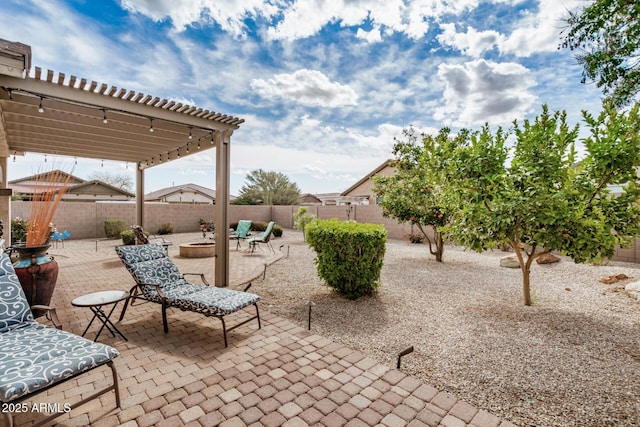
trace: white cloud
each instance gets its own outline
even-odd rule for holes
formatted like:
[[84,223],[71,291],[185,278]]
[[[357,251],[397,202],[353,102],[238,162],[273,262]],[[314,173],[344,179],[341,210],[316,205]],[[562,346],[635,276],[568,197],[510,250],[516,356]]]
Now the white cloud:
[[308,106],[338,107],[352,105],[357,105],[358,96],[351,87],[335,82],[331,82],[327,76],[316,70],[302,69],[290,74],[279,74],[268,80],[258,79],[251,80],[251,89],[264,98],[273,99],[281,98],[294,101],[300,104]]
[[199,23],[207,23],[207,21],[215,21],[223,30],[232,34],[236,37],[244,36],[246,29],[244,19],[248,17],[263,17],[269,19],[278,12],[278,8],[270,2],[259,0],[120,0],[122,7],[129,11],[144,14],[157,22],[169,18],[176,30],[183,31],[187,26]]
[[434,118],[456,126],[466,126],[482,124],[486,122],[493,124],[503,124],[526,115],[536,98],[529,90],[535,83],[529,70],[521,65],[514,63],[497,63],[480,59],[463,64],[440,64],[438,75],[447,84],[444,93],[445,105],[436,109]]
[[361,28],[358,28],[356,35],[357,38],[367,41],[369,43],[378,43],[382,42],[382,37],[379,28],[375,28],[370,31],[366,31]]
[[472,56],[476,58],[480,57],[483,52],[492,48],[504,38],[496,31],[491,30],[485,31],[477,31],[471,27],[467,27],[466,33],[460,33],[456,31],[456,25],[452,23],[448,23],[440,25],[444,32],[437,36],[438,41],[445,46],[450,46],[460,50],[463,54]]
[[[464,54],[477,58],[481,56],[483,52],[496,46],[501,54],[507,54],[519,57],[528,57],[536,53],[557,51],[559,43],[561,30],[566,27],[566,19],[569,11],[584,3],[580,0],[567,0],[560,2],[553,0],[540,0],[536,2],[529,2],[530,8],[521,13],[519,19],[510,25],[514,30],[510,33],[506,32],[502,33],[494,30],[478,30],[468,25],[465,32],[458,32],[454,23],[444,23],[440,25],[443,31],[437,38],[440,43],[457,49]],[[522,3],[522,0],[492,0],[496,3],[508,3],[513,6]]]
[[561,2],[554,0],[539,0],[537,13],[529,12],[523,15],[522,19],[514,25],[515,30],[510,34],[500,39],[497,45],[501,53],[513,54],[519,57],[527,57],[539,52],[552,52],[558,49],[561,30],[566,27],[566,19],[569,11],[584,3],[582,0],[565,0]]
[[[144,14],[156,22],[170,19],[176,31],[183,31],[186,27],[215,22],[225,31],[238,38],[245,37],[247,30],[246,19],[273,21],[275,25],[268,28],[266,34],[270,40],[292,40],[309,37],[318,34],[327,24],[338,23],[344,27],[373,26],[375,30],[366,32],[368,42],[377,42],[382,33],[403,33],[413,39],[419,39],[427,33],[430,22],[446,14],[457,15],[477,7],[479,0],[318,0],[314,1],[296,0],[292,2],[255,0],[120,0],[122,7],[132,12]],[[364,29],[360,28],[358,37],[365,37]]]

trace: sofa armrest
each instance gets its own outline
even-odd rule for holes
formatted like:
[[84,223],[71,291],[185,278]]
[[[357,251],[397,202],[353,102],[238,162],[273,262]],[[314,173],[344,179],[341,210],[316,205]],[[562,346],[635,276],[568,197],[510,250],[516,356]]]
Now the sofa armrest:
[[57,313],[55,308],[50,306],[38,305],[34,305],[30,307],[33,311],[34,309],[41,310],[42,310],[46,312],[45,314],[46,318],[52,322],[57,329],[62,329],[62,325],[57,316]]

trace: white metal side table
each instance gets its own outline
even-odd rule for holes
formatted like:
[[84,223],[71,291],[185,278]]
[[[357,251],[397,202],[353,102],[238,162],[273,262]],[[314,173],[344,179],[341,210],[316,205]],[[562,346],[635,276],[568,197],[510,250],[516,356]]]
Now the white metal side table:
[[[94,314],[91,320],[82,334],[83,338],[85,336],[95,319],[97,318],[102,324],[94,340],[96,343],[105,326],[114,338],[116,333],[126,341],[127,339],[117,328],[111,321],[110,318],[116,307],[119,302],[128,299],[130,295],[128,291],[114,290],[110,290],[86,294],[76,298],[70,303],[77,307],[88,307]],[[107,306],[114,305],[108,313],[103,310],[103,306]]]

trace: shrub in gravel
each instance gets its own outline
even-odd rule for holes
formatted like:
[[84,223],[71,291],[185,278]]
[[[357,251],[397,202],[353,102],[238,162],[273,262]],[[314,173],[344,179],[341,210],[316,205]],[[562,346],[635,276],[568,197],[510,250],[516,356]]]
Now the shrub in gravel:
[[120,234],[120,236],[124,245],[135,245],[135,234],[133,230],[123,230]]
[[362,296],[372,294],[379,286],[380,273],[383,265],[387,236],[386,230],[383,225],[340,221],[336,219],[314,221],[306,227],[306,236],[309,246],[317,253],[316,262],[318,275],[331,288],[337,291],[349,299],[354,300]]
[[128,224],[126,220],[122,219],[108,219],[104,221],[104,226],[105,236],[108,238],[116,238],[120,237],[120,233],[128,228]]

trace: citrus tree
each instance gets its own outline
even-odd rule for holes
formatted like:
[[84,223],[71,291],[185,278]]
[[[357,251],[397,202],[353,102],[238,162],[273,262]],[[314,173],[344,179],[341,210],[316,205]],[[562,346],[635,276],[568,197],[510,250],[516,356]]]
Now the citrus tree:
[[[514,122],[515,145],[509,149],[508,136],[499,129],[494,135],[486,125],[480,132],[472,133],[452,147],[447,166],[447,199],[458,208],[445,231],[453,238],[473,250],[481,251],[507,243],[513,248],[522,272],[524,304],[531,305],[530,273],[533,261],[543,253],[558,250],[579,262],[613,256],[617,245],[628,245],[640,230],[640,191],[636,185],[637,169],[640,165],[640,120],[637,105],[626,114],[607,107],[597,118],[585,112],[582,116],[591,133],[583,141],[586,152],[585,157],[578,161],[575,144],[578,137],[578,126],[570,127],[566,122],[566,112],[549,113],[547,106],[534,121]],[[622,189],[618,195],[609,190],[614,184]]]
[[577,60],[583,67],[583,84],[588,80],[594,81],[607,97],[607,101],[617,106],[629,105],[640,91],[640,2],[633,0],[595,0],[590,2],[584,2],[579,10],[571,11],[567,21],[569,28],[564,32],[561,46],[575,51]]
[[448,128],[443,128],[437,136],[425,135],[418,136],[414,128],[410,128],[402,131],[406,140],[402,141],[396,140],[393,151],[396,173],[388,177],[373,177],[374,185],[374,193],[381,198],[378,203],[382,208],[384,216],[396,219],[400,222],[408,222],[417,227],[429,244],[430,253],[436,257],[436,261],[443,262],[444,238],[441,228],[448,222],[449,216],[443,202],[441,171],[442,153],[451,138]]

